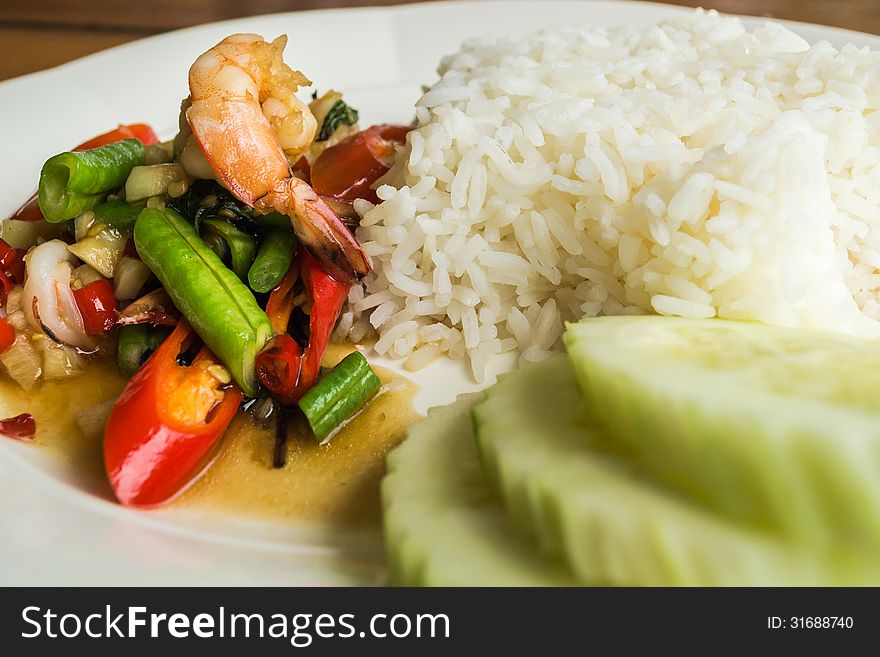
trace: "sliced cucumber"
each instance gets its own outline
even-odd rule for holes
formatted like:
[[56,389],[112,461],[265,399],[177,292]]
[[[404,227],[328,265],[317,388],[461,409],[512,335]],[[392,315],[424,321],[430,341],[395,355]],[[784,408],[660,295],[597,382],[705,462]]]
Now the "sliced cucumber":
[[798,540],[829,545],[843,542],[875,550],[880,548],[880,343],[828,332],[729,321],[650,317],[591,319],[568,327],[565,339],[588,409],[606,425],[608,439],[634,454],[644,468],[724,513],[758,526],[777,529]]
[[479,394],[459,398],[455,404],[431,411],[426,419],[410,427],[407,440],[387,457],[389,472],[382,484],[386,544],[393,578],[398,584],[440,586],[549,586],[575,583],[567,571],[552,560],[543,559],[537,551],[507,526],[503,510],[482,479],[472,428],[471,410]]
[[622,458],[598,451],[604,440],[588,421],[569,361],[561,355],[504,377],[474,409],[479,449],[488,478],[499,489],[516,527],[533,535],[547,552],[561,554],[580,581],[632,585],[822,585],[879,581],[880,564],[852,558],[820,556],[766,533],[759,532],[714,514],[674,490],[667,489],[636,473]]

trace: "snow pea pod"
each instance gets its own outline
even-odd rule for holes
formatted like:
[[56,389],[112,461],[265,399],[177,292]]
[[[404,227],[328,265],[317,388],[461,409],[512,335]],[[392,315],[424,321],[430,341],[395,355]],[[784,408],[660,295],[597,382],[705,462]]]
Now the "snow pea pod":
[[256,356],[273,334],[269,319],[257,303],[252,293],[203,241],[193,226],[171,208],[158,209],[146,208],[140,214],[134,227],[134,241],[140,257],[160,280],[174,303],[214,355],[224,363],[235,381],[248,396],[255,396],[257,389],[254,362]]
[[296,247],[297,242],[289,223],[285,228],[273,228],[267,233],[247,274],[247,279],[250,286],[256,292],[265,293],[270,291],[277,286],[290,267]]
[[145,147],[138,139],[126,139],[86,151],[66,152],[54,156],[45,162],[41,171],[38,189],[38,199],[40,208],[47,221],[56,223],[71,219],[87,210],[91,210],[103,200],[107,193],[122,186],[133,168],[145,163]]

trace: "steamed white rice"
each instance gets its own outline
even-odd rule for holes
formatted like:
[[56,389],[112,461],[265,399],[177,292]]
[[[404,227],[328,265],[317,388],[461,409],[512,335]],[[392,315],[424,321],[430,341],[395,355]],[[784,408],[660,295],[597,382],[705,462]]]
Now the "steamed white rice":
[[363,220],[357,235],[376,266],[364,288],[355,287],[338,331],[358,340],[375,330],[377,350],[419,369],[441,354],[470,359],[476,380],[482,380],[487,357],[516,349],[524,360],[539,360],[558,345],[563,322],[585,316],[652,313],[693,317],[723,317],[829,328],[867,336],[880,336],[880,114],[880,53],[850,46],[838,51],[825,41],[812,46],[784,27],[770,22],[749,32],[739,19],[697,10],[688,17],[648,28],[568,28],[543,31],[530,36],[472,40],[440,64],[440,78],[417,103],[417,125],[378,191],[382,204],[357,203]]

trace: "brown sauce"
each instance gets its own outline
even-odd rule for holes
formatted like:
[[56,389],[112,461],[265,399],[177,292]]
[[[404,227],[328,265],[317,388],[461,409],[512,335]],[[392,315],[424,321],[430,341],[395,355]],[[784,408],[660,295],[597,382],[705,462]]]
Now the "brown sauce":
[[[379,488],[386,454],[403,439],[406,426],[418,417],[412,406],[415,385],[392,372],[375,368],[384,385],[381,393],[324,445],[317,444],[296,412],[291,414],[284,468],[272,468],[275,433],[274,420],[265,426],[243,411],[237,415],[222,441],[215,459],[194,483],[169,505],[169,509],[228,514],[282,521],[299,520],[317,523],[335,529],[377,529],[380,521]],[[38,425],[33,443],[93,483],[89,491],[111,499],[112,495],[102,464],[101,431],[83,433],[76,419],[80,413],[106,400],[115,399],[126,383],[117,372],[113,362],[93,361],[80,376],[61,382],[46,382],[27,392],[4,377],[0,379],[0,394],[9,410],[32,413]],[[351,345],[331,345],[323,365],[332,366],[355,348]]]

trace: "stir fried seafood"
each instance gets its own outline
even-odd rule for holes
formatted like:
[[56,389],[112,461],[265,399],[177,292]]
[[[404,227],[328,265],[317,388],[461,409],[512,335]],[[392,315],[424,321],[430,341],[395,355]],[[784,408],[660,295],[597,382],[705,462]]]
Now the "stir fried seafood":
[[[197,474],[236,414],[246,408],[298,408],[321,442],[379,392],[379,379],[358,351],[324,374],[320,363],[351,286],[370,270],[370,262],[352,233],[357,217],[350,207],[356,198],[375,199],[374,184],[389,169],[396,147],[406,139],[407,127],[383,125],[359,131],[357,113],[333,90],[304,102],[296,93],[312,82],[282,61],[286,36],[267,42],[257,35],[235,34],[203,53],[189,69],[189,95],[181,104],[178,135],[164,142],[144,123],[121,126],[49,159],[42,168],[37,193],[0,226],[0,360],[7,375],[27,390],[41,381],[76,376],[93,358],[114,358],[129,382],[110,412],[104,435],[105,468],[119,501],[141,507],[160,506],[175,496]],[[0,432],[26,440],[35,430],[26,418],[0,422]]]

